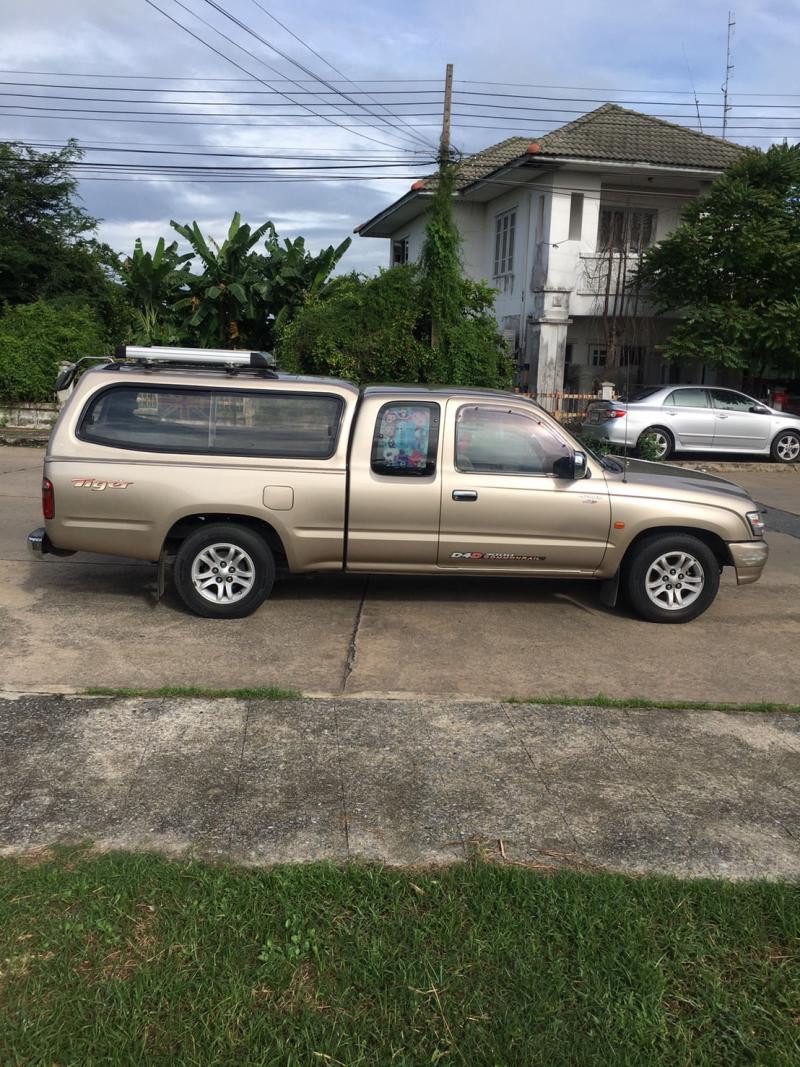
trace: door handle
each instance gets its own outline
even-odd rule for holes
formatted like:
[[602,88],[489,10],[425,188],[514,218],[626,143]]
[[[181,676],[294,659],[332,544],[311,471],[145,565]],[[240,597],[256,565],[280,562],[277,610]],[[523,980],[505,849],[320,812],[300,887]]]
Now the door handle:
[[452,499],[455,501],[475,501],[478,497],[477,491],[473,490],[454,490],[452,493]]
[[719,419],[724,419],[728,418],[728,414],[724,414],[718,413],[716,417]]

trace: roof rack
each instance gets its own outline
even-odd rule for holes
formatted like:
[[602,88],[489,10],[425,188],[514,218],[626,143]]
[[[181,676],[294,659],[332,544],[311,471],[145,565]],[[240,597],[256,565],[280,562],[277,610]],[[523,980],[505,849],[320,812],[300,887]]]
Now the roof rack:
[[273,353],[258,351],[190,348],[163,346],[154,347],[129,345],[122,345],[115,350],[115,362],[137,362],[152,368],[160,364],[179,365],[197,365],[207,367],[218,367],[234,374],[244,367],[261,372],[266,376],[276,376],[275,371],[277,363]]

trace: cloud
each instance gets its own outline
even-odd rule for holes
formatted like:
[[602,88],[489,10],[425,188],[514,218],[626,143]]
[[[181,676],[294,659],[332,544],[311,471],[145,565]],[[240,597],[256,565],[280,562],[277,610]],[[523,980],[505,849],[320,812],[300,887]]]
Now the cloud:
[[[268,6],[279,19],[342,72],[378,92],[385,87],[371,79],[429,79],[402,85],[405,107],[390,96],[374,97],[395,112],[433,111],[418,128],[433,147],[438,137],[440,93],[446,62],[455,63],[454,144],[470,152],[515,133],[537,135],[611,96],[645,110],[689,114],[688,98],[668,94],[666,90],[689,90],[688,62],[707,114],[720,115],[728,0],[619,1],[612,5],[583,0],[547,7],[516,0],[441,0],[435,4],[411,0],[401,6],[384,0],[361,0],[337,6],[318,0],[300,5],[272,0]],[[67,112],[45,118],[7,105],[22,98],[0,97],[0,137],[61,144],[70,136],[95,146],[86,158],[106,161],[215,162],[186,155],[120,155],[99,150],[135,146],[184,153],[201,146],[214,151],[245,151],[324,159],[332,152],[354,155],[382,151],[382,146],[331,124],[297,127],[272,118],[263,98],[234,95],[234,91],[265,89],[140,0],[81,0],[81,4],[39,0],[34,4],[6,5],[0,42],[0,69],[75,72],[83,77],[46,79],[0,74],[3,79],[137,87],[141,91],[121,95],[161,100],[158,109],[179,124],[141,122],[137,116],[96,116],[86,122]],[[311,249],[338,243],[358,225],[405,192],[413,178],[431,172],[430,157],[403,153],[406,159],[395,180],[205,184],[177,181],[83,181],[80,189],[88,211],[102,219],[99,236],[121,250],[130,250],[137,235],[150,245],[171,234],[169,220],[198,221],[206,234],[222,235],[235,210],[254,225],[270,217],[284,236],[305,235]],[[739,0],[732,87],[737,117],[746,114],[744,93],[785,91],[794,84],[800,37],[799,9],[789,0]],[[464,120],[465,80],[481,79],[489,92],[526,92],[507,83],[589,87],[548,93],[559,101],[512,100],[520,105],[569,109],[562,111],[519,111],[516,118]],[[227,0],[225,8],[326,79],[341,77],[277,26],[250,0]],[[202,0],[188,0],[189,6],[284,75],[303,80],[306,76],[218,15]],[[275,73],[223,41],[170,0],[156,2],[270,84],[277,84]],[[386,242],[356,237],[340,267],[370,271],[389,261]],[[188,107],[157,91],[169,78],[193,78],[170,85],[223,104]],[[180,110],[253,113],[254,119],[229,119],[242,125],[208,125],[213,119],[179,117]],[[403,126],[361,130],[369,137],[410,147]],[[222,164],[255,165],[269,160],[218,160]],[[486,96],[479,111],[491,113],[488,104],[511,102]],[[468,127],[508,123],[508,129],[487,130]],[[98,78],[100,74],[127,75],[131,80]],[[115,104],[96,102],[95,108],[116,108]],[[46,88],[20,90],[45,95]],[[637,102],[667,100],[663,106]],[[651,92],[618,94],[621,89]]]

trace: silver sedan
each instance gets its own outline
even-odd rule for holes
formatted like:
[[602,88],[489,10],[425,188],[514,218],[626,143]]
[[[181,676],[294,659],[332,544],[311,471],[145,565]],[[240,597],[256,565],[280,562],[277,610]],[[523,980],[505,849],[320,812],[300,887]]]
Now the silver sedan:
[[627,402],[598,400],[589,404],[580,432],[589,438],[605,439],[616,445],[636,448],[648,433],[653,436],[660,460],[680,452],[750,453],[768,456],[781,463],[796,463],[800,458],[800,418],[774,409],[738,391],[710,386],[668,385],[642,390]]

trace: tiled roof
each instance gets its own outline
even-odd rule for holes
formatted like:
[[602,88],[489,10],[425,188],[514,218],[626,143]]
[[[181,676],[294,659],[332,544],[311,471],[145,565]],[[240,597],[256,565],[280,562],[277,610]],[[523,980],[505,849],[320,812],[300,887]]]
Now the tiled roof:
[[[539,146],[538,157],[567,157],[624,162],[638,162],[713,170],[722,170],[739,158],[744,150],[742,146],[651,116],[612,104],[605,104],[595,110],[540,137],[512,137],[465,158],[461,164],[457,188],[462,189],[525,155],[532,143]],[[425,187],[431,189],[435,183],[427,177]]]

